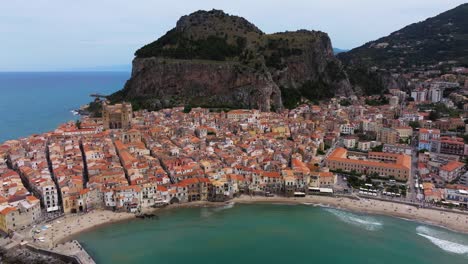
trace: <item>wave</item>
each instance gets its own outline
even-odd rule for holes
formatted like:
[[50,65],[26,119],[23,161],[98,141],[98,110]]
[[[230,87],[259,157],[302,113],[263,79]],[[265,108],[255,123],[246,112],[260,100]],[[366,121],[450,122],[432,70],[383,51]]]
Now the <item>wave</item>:
[[333,208],[335,207],[331,207],[327,204],[317,203],[315,203],[304,202],[300,204],[310,206],[316,207],[327,208]]
[[417,234],[428,239],[435,245],[441,249],[447,252],[458,254],[464,254],[468,255],[468,239],[464,239],[456,234],[452,234],[447,232],[441,231],[425,226],[419,226],[416,228]]
[[349,212],[330,208],[325,208],[324,210],[334,215],[344,222],[355,226],[363,228],[370,231],[375,231],[382,228],[384,224],[380,222],[375,219],[375,218],[368,216],[354,214]]
[[226,210],[233,208],[235,205],[235,203],[234,202],[230,202],[226,204],[221,206],[211,207],[203,207],[201,210],[201,217],[204,218],[208,218],[212,216],[213,214]]
[[233,208],[235,205],[235,203],[234,202],[230,202],[222,206],[216,207],[213,208],[213,211],[217,211],[216,212],[229,209]]

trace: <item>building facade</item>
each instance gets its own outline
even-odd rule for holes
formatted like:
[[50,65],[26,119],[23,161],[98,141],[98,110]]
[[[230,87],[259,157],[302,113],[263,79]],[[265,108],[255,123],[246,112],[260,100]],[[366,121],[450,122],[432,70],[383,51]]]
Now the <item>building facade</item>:
[[393,177],[398,180],[406,181],[410,175],[411,171],[411,157],[407,155],[378,152],[370,152],[368,159],[357,159],[348,157],[346,148],[336,148],[326,160],[326,165],[332,170],[340,170],[348,172],[354,171],[358,173],[366,174],[367,175],[375,173],[383,177]]
[[132,109],[132,105],[125,102],[113,105],[109,105],[105,102],[103,102],[102,109],[102,113],[103,123],[104,129],[129,129],[131,126],[131,122],[133,114]]

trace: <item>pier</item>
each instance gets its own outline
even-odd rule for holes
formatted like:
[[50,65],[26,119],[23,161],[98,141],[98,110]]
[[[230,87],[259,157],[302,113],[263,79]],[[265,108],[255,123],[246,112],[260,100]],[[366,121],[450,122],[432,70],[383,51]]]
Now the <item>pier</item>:
[[95,264],[95,262],[92,258],[81,245],[77,240],[71,240],[73,241],[65,242],[67,243],[57,245],[53,250],[55,253],[69,256],[74,258],[77,259],[80,264]]
[[16,234],[12,237],[0,237],[0,251],[3,254],[0,263],[3,263],[2,260],[7,260],[15,262],[20,261],[23,263],[33,263],[36,261],[47,263],[53,260],[60,260],[66,263],[81,264],[95,264],[95,262],[82,246],[75,240],[57,245],[51,248],[46,248],[37,244],[25,241],[22,236]]
[[107,98],[107,95],[105,95],[97,93],[94,93],[90,95],[91,97],[98,98]]

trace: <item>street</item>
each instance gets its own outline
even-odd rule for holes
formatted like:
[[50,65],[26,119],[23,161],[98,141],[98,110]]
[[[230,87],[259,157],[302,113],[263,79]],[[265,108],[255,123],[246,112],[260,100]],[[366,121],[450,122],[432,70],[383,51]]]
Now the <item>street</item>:
[[417,138],[417,134],[415,133],[412,138],[411,142],[412,152],[412,165],[410,178],[408,180],[408,184],[409,188],[406,198],[407,196],[407,201],[412,202],[420,201],[423,199],[423,195],[421,192],[420,188],[416,188],[415,185],[417,181],[418,185],[420,182],[418,178],[418,157]]

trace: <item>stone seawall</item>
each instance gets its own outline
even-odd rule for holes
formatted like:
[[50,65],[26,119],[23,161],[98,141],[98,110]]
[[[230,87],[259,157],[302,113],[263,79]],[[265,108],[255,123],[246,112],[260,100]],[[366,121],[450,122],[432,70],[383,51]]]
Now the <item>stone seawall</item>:
[[43,255],[52,257],[64,261],[62,262],[77,264],[95,264],[95,262],[84,249],[79,243],[78,241],[74,240],[72,241],[58,245],[52,250],[44,249],[31,245],[26,245],[27,248],[32,251]]

